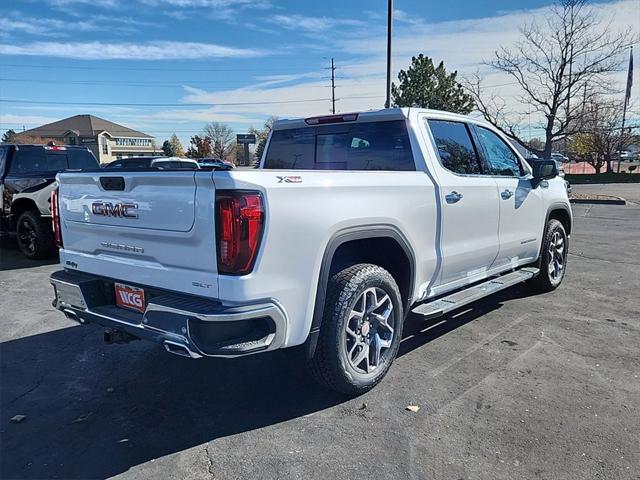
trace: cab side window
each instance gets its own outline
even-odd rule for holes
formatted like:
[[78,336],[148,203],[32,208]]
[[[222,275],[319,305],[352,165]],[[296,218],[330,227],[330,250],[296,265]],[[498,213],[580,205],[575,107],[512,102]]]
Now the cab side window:
[[458,174],[480,174],[481,171],[479,159],[468,128],[465,123],[453,121],[437,120],[432,119],[427,121],[437,148],[441,163],[447,169]]
[[489,174],[493,175],[518,177],[524,175],[524,170],[517,156],[511,148],[500,137],[490,130],[483,127],[477,127],[478,136],[485,152],[487,165],[489,169]]
[[22,174],[34,172],[48,172],[48,164],[46,155],[44,149],[41,147],[21,147],[13,153],[13,155],[10,166],[10,173],[15,174]]

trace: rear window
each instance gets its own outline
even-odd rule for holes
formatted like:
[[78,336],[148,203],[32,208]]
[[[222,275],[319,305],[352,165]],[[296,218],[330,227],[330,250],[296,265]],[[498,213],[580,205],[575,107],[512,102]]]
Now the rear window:
[[86,150],[80,150],[70,149],[65,152],[67,159],[69,169],[92,169],[99,168],[99,164],[94,156],[90,151]]
[[442,165],[450,171],[460,174],[479,174],[481,170],[479,160],[467,126],[463,123],[459,122],[440,120],[428,120],[428,124],[434,139]]
[[97,159],[87,150],[67,150],[49,151],[42,147],[20,147],[14,154],[11,163],[10,171],[14,174],[26,174],[36,172],[57,172],[68,169],[94,169],[98,167]]
[[416,170],[405,122],[404,120],[391,121],[343,124],[274,131],[268,148],[264,165],[264,169],[378,170],[403,171]]

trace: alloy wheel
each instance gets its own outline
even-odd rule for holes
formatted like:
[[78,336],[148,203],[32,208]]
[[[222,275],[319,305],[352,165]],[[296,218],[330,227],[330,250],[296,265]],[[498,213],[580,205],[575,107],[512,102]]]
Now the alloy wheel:
[[354,306],[345,325],[344,342],[347,358],[352,368],[360,374],[372,374],[382,365],[386,362],[393,340],[394,330],[396,318],[393,309],[393,304],[390,297],[382,288],[374,287],[365,290],[360,296]]
[[37,233],[35,228],[32,223],[28,221],[25,217],[20,223],[19,227],[19,231],[18,238],[24,250],[30,254],[32,254],[36,252]]
[[549,243],[548,252],[548,272],[550,279],[554,282],[560,281],[564,273],[565,263],[565,240],[563,235],[559,231],[555,231],[553,234]]

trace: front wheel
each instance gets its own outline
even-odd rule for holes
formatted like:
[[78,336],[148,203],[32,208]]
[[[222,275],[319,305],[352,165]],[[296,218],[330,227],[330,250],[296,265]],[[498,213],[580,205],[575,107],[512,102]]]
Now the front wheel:
[[568,252],[568,237],[562,223],[554,219],[550,219],[547,223],[543,240],[541,255],[539,262],[540,274],[530,281],[532,287],[537,290],[543,292],[548,292],[557,288],[561,283],[565,275]]
[[374,387],[386,374],[396,356],[402,335],[403,313],[401,297],[397,284],[389,272],[378,266],[370,264],[357,264],[341,271],[332,276],[329,282],[322,323],[317,345],[310,363],[310,369],[313,377],[323,385],[334,390],[351,395],[362,394]]

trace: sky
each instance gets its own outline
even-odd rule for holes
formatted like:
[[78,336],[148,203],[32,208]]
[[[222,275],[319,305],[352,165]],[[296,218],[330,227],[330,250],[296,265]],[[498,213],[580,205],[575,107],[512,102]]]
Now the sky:
[[[0,131],[27,129],[76,114],[92,114],[155,136],[160,144],[175,131],[186,147],[190,136],[199,133],[208,121],[226,122],[238,133],[245,133],[250,126],[259,127],[271,115],[288,118],[330,114],[330,60],[335,58],[337,112],[381,109],[385,98],[386,0],[325,0],[321,1],[267,0],[17,0],[0,2]],[[395,0],[393,75],[410,64],[411,56],[423,53],[465,78],[479,70],[509,106],[517,111],[517,89],[508,78],[490,71],[483,64],[500,45],[511,46],[519,37],[519,26],[548,14],[549,0],[428,2],[423,0]],[[640,0],[590,3],[598,15],[615,30],[632,28],[639,37]],[[640,120],[640,47],[636,43],[634,85],[629,117]],[[612,75],[611,84],[623,90],[626,82],[626,70]],[[533,118],[529,136],[540,136],[540,119]]]

